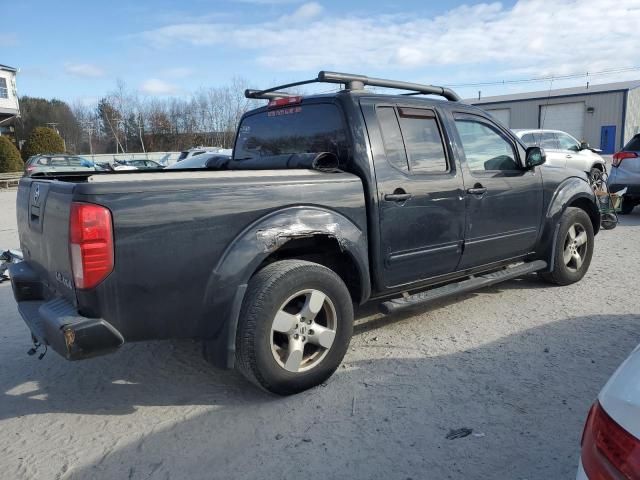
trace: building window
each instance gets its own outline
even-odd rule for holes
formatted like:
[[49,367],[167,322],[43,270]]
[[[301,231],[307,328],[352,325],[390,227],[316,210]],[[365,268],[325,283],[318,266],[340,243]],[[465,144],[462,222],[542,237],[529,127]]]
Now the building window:
[[0,98],[8,99],[8,93],[7,82],[5,78],[0,78]]

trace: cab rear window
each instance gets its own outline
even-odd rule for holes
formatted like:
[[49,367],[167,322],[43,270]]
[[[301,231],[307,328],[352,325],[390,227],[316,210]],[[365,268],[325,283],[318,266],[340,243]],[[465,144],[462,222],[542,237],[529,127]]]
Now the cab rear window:
[[234,152],[234,159],[238,160],[253,159],[285,154],[330,152],[337,156],[341,164],[346,163],[348,155],[348,144],[347,135],[341,112],[335,104],[305,104],[293,106],[265,111],[245,117],[239,127]]

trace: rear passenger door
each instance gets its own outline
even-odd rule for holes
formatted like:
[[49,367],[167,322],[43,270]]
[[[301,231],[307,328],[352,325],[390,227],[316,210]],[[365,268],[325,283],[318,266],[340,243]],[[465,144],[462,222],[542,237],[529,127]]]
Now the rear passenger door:
[[454,113],[454,122],[457,135],[456,144],[458,153],[461,157],[467,201],[467,214],[464,252],[459,266],[459,270],[486,265],[511,258],[519,257],[531,251],[535,246],[542,218],[543,198],[542,179],[538,169],[524,169],[524,152],[502,128],[485,117],[466,113]]
[[389,104],[378,104],[373,100],[362,99],[361,103],[365,116],[372,149],[376,180],[379,211],[379,240],[383,266],[382,276],[385,287],[390,288],[449,273],[455,270],[460,259],[464,234],[464,200],[462,180],[456,167],[445,137],[439,116],[435,109]]

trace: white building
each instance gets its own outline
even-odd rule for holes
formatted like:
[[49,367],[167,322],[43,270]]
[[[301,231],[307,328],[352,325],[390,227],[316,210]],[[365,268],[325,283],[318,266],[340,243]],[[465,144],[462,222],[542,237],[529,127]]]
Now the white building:
[[19,106],[16,85],[16,79],[17,69],[15,68],[0,64],[0,135],[7,135],[11,137],[15,140],[14,131],[14,124],[15,120],[19,115]]
[[488,97],[466,100],[467,102],[478,106],[489,112],[506,126],[513,129],[534,129],[538,128],[562,130],[569,133],[579,140],[583,140],[609,154],[613,153],[629,141],[635,134],[640,132],[640,80],[631,81],[548,90]]

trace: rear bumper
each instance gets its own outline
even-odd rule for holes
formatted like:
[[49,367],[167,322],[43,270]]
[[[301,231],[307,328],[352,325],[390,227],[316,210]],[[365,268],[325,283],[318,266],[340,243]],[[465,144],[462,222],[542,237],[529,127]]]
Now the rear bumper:
[[79,315],[73,305],[66,299],[58,297],[48,300],[42,299],[43,287],[34,272],[24,261],[10,266],[11,281],[14,294],[20,314],[29,328],[33,336],[39,343],[49,346],[59,354],[69,360],[77,360],[110,353],[120,347],[124,342],[124,338],[113,326],[103,319],[99,318],[90,318]]
[[635,197],[640,196],[640,174],[630,172],[622,167],[612,167],[609,177],[608,184],[609,190],[612,192],[616,192],[621,190],[627,186],[627,195]]

